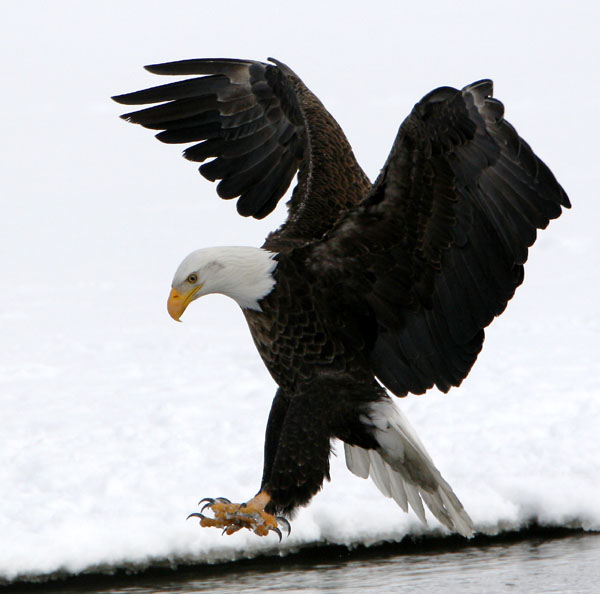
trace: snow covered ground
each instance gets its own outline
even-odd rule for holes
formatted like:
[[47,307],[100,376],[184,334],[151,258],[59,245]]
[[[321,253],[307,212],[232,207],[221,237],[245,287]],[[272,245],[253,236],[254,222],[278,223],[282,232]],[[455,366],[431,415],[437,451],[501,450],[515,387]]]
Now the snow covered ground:
[[299,16],[264,2],[230,4],[228,16],[205,13],[197,2],[106,2],[96,6],[75,2],[24,2],[9,8],[0,25],[3,56],[15,56],[2,67],[2,207],[0,301],[0,579],[163,560],[211,562],[291,549],[310,542],[367,543],[442,530],[433,519],[427,529],[381,496],[371,481],[360,480],[346,471],[341,447],[332,462],[332,480],[293,523],[292,535],[281,544],[246,533],[226,537],[184,519],[201,497],[224,495],[242,501],[254,493],[260,481],[264,427],[275,386],[257,356],[240,312],[226,298],[208,297],[189,309],[182,324],[173,324],[164,309],[172,274],[180,259],[193,248],[221,244],[258,244],[282,219],[283,211],[261,223],[241,219],[173,148],[118,120],[119,109],[107,96],[160,82],[139,69],[145,63],[200,56],[278,57],[291,65],[340,120],[368,173],[375,178],[400,122],[423,94],[442,83],[460,86],[484,76],[493,77],[508,118],[550,166],[568,192],[575,207],[543,233],[531,252],[524,284],[502,318],[489,329],[483,353],[464,385],[445,396],[436,392],[399,402],[481,532],[491,533],[523,526],[529,521],[600,531],[600,379],[599,364],[600,242],[597,231],[599,174],[597,159],[599,76],[595,62],[600,49],[594,26],[600,16],[597,6],[505,2],[503,14],[497,6],[435,3],[419,8],[384,3],[325,5],[309,2]]

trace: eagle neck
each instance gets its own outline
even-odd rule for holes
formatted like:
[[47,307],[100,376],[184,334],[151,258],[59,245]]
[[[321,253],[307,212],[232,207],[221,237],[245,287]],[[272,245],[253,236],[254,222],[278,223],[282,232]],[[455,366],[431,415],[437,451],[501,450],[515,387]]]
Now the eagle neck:
[[276,282],[273,274],[277,264],[276,253],[261,248],[251,247],[223,247],[219,256],[219,263],[223,267],[217,274],[219,283],[214,292],[221,293],[235,300],[242,309],[261,311],[260,301],[272,291]]

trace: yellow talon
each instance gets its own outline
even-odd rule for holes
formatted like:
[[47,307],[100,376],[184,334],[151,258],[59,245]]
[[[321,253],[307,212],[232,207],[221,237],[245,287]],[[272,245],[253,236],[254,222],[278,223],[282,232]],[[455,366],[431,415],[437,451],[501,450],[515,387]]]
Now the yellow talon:
[[273,515],[263,510],[270,500],[270,496],[265,492],[261,492],[248,502],[243,504],[232,503],[223,499],[219,500],[207,499],[202,501],[209,501],[202,507],[202,511],[208,507],[214,514],[213,518],[207,517],[200,513],[191,514],[191,516],[200,518],[200,526],[222,528],[224,533],[230,535],[243,528],[249,529],[259,536],[266,536],[271,531],[276,532],[281,540],[281,532],[278,527],[278,519]]

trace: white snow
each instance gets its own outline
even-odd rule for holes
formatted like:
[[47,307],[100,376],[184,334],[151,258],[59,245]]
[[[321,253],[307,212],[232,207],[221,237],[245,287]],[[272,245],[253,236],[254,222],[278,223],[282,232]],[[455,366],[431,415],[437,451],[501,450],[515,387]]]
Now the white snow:
[[213,295],[192,304],[179,325],[172,322],[165,308],[172,273],[186,252],[209,245],[255,245],[282,220],[283,210],[259,223],[240,218],[173,148],[154,141],[150,133],[117,120],[121,109],[108,96],[163,82],[140,69],[145,63],[201,56],[279,57],[297,71],[341,122],[371,178],[384,162],[398,125],[421,95],[442,84],[460,86],[483,77],[493,77],[508,118],[554,171],[575,206],[541,233],[526,267],[526,280],[506,312],[488,331],[483,353],[461,389],[404,399],[399,404],[480,531],[492,533],[524,526],[533,518],[544,524],[600,530],[599,236],[597,232],[599,172],[597,158],[599,76],[596,61],[600,48],[595,28],[600,12],[597,5],[511,2],[490,6],[475,2],[407,6],[394,2],[327,4],[308,1],[299,14],[265,2],[235,3],[211,17],[196,1],[154,5],[139,1],[92,4],[59,1],[14,3],[3,12],[0,34],[2,56],[2,210],[0,238],[0,579],[167,560],[211,562],[292,549],[313,542],[367,543],[444,530],[433,518],[426,528],[344,467],[343,447],[332,461],[332,480],[294,520],[291,535],[279,545],[275,536],[261,539],[247,532],[227,537],[185,519],[203,496],[223,496],[242,501],[254,494],[260,482],[264,428],[275,387],[260,361],[235,302]]

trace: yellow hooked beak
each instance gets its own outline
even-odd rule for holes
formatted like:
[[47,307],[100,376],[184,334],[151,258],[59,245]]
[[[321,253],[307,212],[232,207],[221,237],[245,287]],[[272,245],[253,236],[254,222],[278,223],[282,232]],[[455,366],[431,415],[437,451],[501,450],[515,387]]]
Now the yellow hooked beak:
[[181,293],[175,288],[172,289],[168,298],[167,307],[169,315],[176,321],[180,321],[180,318],[189,304],[193,299],[197,292],[201,289],[203,285],[199,285],[189,290],[187,293]]

